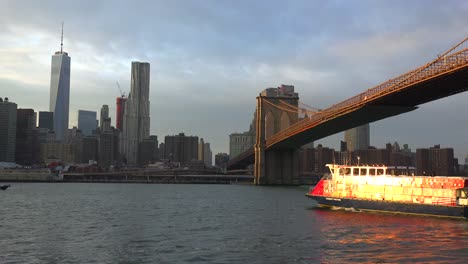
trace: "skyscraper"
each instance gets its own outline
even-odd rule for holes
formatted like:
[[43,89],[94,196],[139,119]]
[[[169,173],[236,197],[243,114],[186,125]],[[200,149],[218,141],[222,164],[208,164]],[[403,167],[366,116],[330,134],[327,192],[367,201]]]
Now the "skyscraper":
[[124,129],[123,128],[123,119],[125,108],[125,104],[127,100],[127,99],[123,94],[121,97],[117,97],[116,100],[116,128],[120,130]]
[[99,126],[102,131],[103,129],[103,123],[106,118],[109,118],[109,109],[108,105],[103,105],[100,112],[100,124]]
[[17,120],[17,104],[8,101],[8,97],[4,99],[0,98],[0,157],[0,161],[13,162],[15,159],[16,138]]
[[54,113],[54,130],[56,135],[56,139],[60,141],[64,141],[66,130],[68,129],[69,115],[69,106],[70,84],[70,63],[71,59],[66,52],[63,52],[63,23],[62,25],[61,50],[56,52],[52,57],[51,77],[50,86],[50,94],[49,111]]
[[38,135],[38,131],[36,127],[35,120],[35,114],[33,109],[18,109],[17,112],[16,140],[15,161],[18,164],[24,165],[28,165],[40,163],[40,145]]
[[212,152],[210,147],[210,143],[205,143],[204,146],[203,150],[204,152],[204,160],[205,166],[209,168],[212,167]]
[[86,136],[91,136],[93,133],[93,129],[94,131],[97,127],[97,122],[96,118],[97,114],[95,111],[79,110],[78,111],[78,129],[81,130],[82,134]]
[[54,113],[52,112],[40,111],[39,114],[39,128],[46,128],[50,130],[51,131],[53,131],[54,126],[54,122],[53,119]]
[[350,129],[346,131],[345,132],[345,140],[347,148],[347,151],[353,152],[352,151],[358,150],[369,149],[368,148],[370,144],[370,128],[369,124],[366,124],[361,126]]
[[204,139],[202,138],[201,137],[199,141],[198,154],[198,160],[204,161],[205,157],[204,158],[205,150],[204,151],[205,146]]
[[132,62],[131,77],[131,90],[125,105],[125,111],[123,121],[122,145],[123,149],[122,152],[126,159],[128,164],[136,164],[138,160],[139,147],[139,143],[149,137],[150,127],[150,123],[149,108],[150,104],[149,97],[150,73],[150,64],[146,62]]

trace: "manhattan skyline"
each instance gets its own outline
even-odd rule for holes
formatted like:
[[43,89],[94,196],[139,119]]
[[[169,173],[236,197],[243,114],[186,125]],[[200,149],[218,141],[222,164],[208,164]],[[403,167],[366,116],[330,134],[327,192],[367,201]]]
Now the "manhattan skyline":
[[[61,21],[65,20],[66,33],[64,37],[66,49],[74,58],[70,87],[70,112],[75,114],[78,109],[97,111],[106,103],[115,126],[115,98],[120,95],[115,83],[119,82],[126,93],[130,91],[130,61],[148,61],[152,65],[150,95],[151,133],[162,137],[183,132],[188,135],[200,135],[212,144],[213,152],[229,152],[229,134],[248,130],[255,107],[255,96],[265,88],[286,84],[294,85],[303,103],[319,108],[325,108],[428,62],[467,36],[468,5],[467,1],[398,1],[390,2],[362,1],[350,3],[343,1],[296,1],[292,3],[265,1],[248,1],[232,2],[210,1],[138,2],[145,7],[141,10],[128,3],[115,4],[111,1],[103,1],[94,6],[92,1],[84,1],[79,4],[65,1],[6,1],[4,9],[0,11],[0,54],[5,60],[0,65],[0,84],[2,95],[8,97],[21,108],[32,108],[36,111],[48,111],[50,72],[50,55],[59,48]],[[468,119],[467,92],[423,105],[414,112],[372,123],[371,145],[380,147],[389,142],[408,143],[413,150],[438,144],[447,147],[453,147],[460,163],[468,151]],[[344,136],[341,134],[315,142],[336,148]],[[75,116],[70,114],[70,127],[78,124]]]

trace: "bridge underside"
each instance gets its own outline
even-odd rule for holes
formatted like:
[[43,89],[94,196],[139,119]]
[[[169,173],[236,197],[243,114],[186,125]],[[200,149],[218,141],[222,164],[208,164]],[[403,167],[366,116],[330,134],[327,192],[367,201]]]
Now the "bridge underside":
[[359,109],[320,124],[294,136],[292,136],[274,145],[270,149],[286,149],[290,148],[295,149],[300,147],[307,143],[356,127],[362,125],[379,120],[411,111],[417,109],[417,107],[384,106],[372,106],[365,106]]

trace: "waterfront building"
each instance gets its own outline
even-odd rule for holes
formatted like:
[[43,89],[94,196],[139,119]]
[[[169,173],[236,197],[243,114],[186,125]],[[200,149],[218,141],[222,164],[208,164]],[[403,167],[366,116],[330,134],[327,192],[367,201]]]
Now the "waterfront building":
[[77,150],[76,149],[76,144],[65,143],[57,142],[51,142],[47,143],[41,143],[41,158],[46,164],[53,160],[57,160],[61,161],[65,163],[75,163]]
[[40,147],[38,135],[38,131],[36,127],[35,114],[33,109],[17,109],[16,136],[15,162],[22,165],[29,165],[41,163],[40,158]]
[[83,137],[83,134],[81,130],[76,127],[74,127],[70,129],[67,129],[65,139],[64,141],[65,143],[74,144],[78,143]]
[[51,131],[53,131],[54,121],[54,114],[53,112],[43,111],[39,111],[39,128],[46,128]]
[[347,151],[363,150],[369,148],[370,142],[370,128],[369,124],[366,124],[361,126],[350,129],[345,131],[345,137],[346,147]]
[[217,153],[215,156],[215,165],[219,167],[224,171],[226,167],[229,160],[229,154],[225,153]]
[[453,148],[440,148],[440,145],[436,145],[427,149],[416,149],[416,169],[418,175],[426,175],[449,176],[455,174],[455,165],[459,166],[457,161],[455,164],[454,153]]
[[122,142],[122,151],[128,164],[136,164],[138,160],[138,152],[139,143],[149,137],[150,125],[150,118],[149,111],[150,103],[149,98],[150,76],[150,64],[146,62],[140,62],[134,61],[132,62],[131,79],[131,90],[125,105],[125,110],[123,119]]
[[43,143],[56,141],[55,140],[55,134],[53,130],[49,130],[48,128],[38,128],[38,137],[39,143]]
[[17,118],[17,103],[9,102],[8,98],[0,99],[0,158],[0,162],[14,162],[15,158],[16,140]]
[[210,146],[210,142],[209,144],[208,142],[204,144],[204,148],[203,149],[204,153],[203,158],[205,159],[203,159],[205,166],[209,168],[213,166],[212,161],[212,152]]
[[63,26],[62,28],[62,33],[61,50],[56,52],[52,57],[51,70],[50,92],[49,111],[54,113],[54,124],[53,129],[55,132],[57,140],[64,141],[66,130],[68,129],[69,115],[70,78],[70,65],[71,59],[68,55],[68,53],[63,51]]
[[109,118],[109,109],[108,105],[104,105],[101,107],[100,114],[100,123],[99,128],[102,130],[104,120],[107,118]]
[[330,164],[334,163],[335,159],[334,158],[335,155],[334,150],[326,147],[324,147],[320,144],[315,148],[314,155],[314,171],[320,173],[324,173],[328,171],[328,169],[325,164]]
[[99,142],[97,138],[92,136],[88,136],[90,137],[84,137],[82,140],[82,148],[80,160],[80,163],[90,163],[90,161],[97,161],[98,159]]
[[309,173],[314,171],[315,165],[314,167],[315,161],[315,152],[314,148],[301,148],[299,151],[299,172],[303,174],[304,173],[308,172]]
[[203,171],[205,169],[205,165],[203,161],[195,159],[193,159],[187,164],[185,165],[188,165],[188,169],[193,170],[199,171]]
[[146,165],[155,161],[158,160],[158,141],[157,136],[153,135],[148,138],[143,140],[140,144],[139,152],[139,164],[142,165]]
[[198,136],[187,136],[183,133],[179,133],[179,135],[169,136],[165,136],[165,142],[164,146],[165,158],[170,160],[172,162],[179,162],[183,165],[188,165],[190,161],[194,159],[198,160]]
[[229,135],[230,142],[229,149],[229,154],[230,158],[234,158],[235,157],[241,153],[254,146],[255,142],[255,134],[253,130],[251,129],[252,130],[242,133],[234,133]]
[[120,139],[121,131],[112,127],[111,126],[113,133],[113,142],[114,146],[113,149],[114,153],[113,154],[113,163],[115,163],[115,165],[120,166],[122,163],[122,159],[120,153]]
[[116,164],[116,160],[118,159],[118,144],[119,136],[119,131],[112,127],[111,126],[111,117],[106,117],[101,108],[101,119],[99,139],[99,149],[98,162],[101,167],[108,167],[113,164]]
[[165,146],[164,142],[162,142],[159,144],[158,153],[158,158],[161,160],[166,159],[165,154]]
[[198,160],[204,161],[204,156],[205,152],[204,150],[205,144],[203,138],[200,138],[198,149]]
[[113,164],[114,160],[114,138],[113,131],[111,130],[107,130],[105,131],[101,131],[100,135],[99,136],[99,149],[98,164],[102,167],[108,167]]
[[95,111],[79,110],[78,111],[78,129],[81,130],[81,131],[84,136],[90,136],[93,134],[93,130],[97,130],[97,121],[96,116],[97,118],[97,114]]

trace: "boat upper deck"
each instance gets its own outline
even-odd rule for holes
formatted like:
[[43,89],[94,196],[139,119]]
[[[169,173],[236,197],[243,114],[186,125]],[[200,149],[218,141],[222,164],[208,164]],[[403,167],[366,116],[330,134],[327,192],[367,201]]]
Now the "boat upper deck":
[[343,176],[377,176],[381,175],[396,176],[415,176],[416,172],[416,167],[396,166],[371,166],[365,165],[361,166],[357,165],[347,165],[327,164],[326,166],[329,168],[332,175]]

